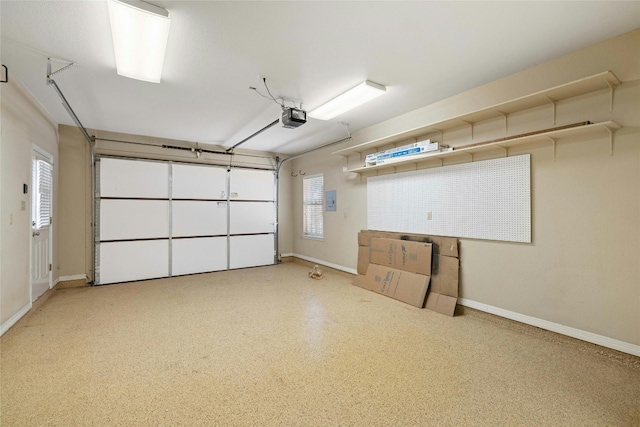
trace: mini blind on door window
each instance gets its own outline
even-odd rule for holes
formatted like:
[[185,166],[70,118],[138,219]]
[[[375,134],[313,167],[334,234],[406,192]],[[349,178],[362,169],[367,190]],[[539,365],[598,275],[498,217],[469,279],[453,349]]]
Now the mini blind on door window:
[[46,161],[40,160],[34,160],[35,164],[33,169],[36,176],[34,182],[36,183],[35,194],[35,199],[34,216],[33,220],[36,229],[40,229],[50,225],[52,212],[52,199],[51,195],[52,191],[52,165]]
[[323,238],[323,213],[324,203],[323,196],[324,192],[323,187],[323,174],[317,174],[303,178],[303,234],[308,237]]

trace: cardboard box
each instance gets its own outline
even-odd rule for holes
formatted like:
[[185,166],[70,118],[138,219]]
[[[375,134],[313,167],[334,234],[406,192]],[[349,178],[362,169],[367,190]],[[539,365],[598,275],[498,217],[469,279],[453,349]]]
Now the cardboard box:
[[433,258],[432,279],[431,291],[441,294],[453,297],[458,297],[459,273],[459,259],[451,257],[438,255]]
[[[370,252],[373,239],[391,239],[395,241],[401,240],[399,244],[403,242],[430,243],[432,253],[430,266],[431,271],[426,275],[430,275],[430,288],[425,299],[424,308],[450,316],[454,315],[458,295],[459,275],[458,242],[456,238],[405,233],[390,232],[370,230],[362,230],[358,235],[359,250],[358,269],[359,274],[354,281],[354,285],[373,290],[371,283],[361,272],[365,269],[365,259],[368,253],[367,248]],[[376,252],[375,262],[380,262],[385,264],[387,268],[403,267],[402,262],[396,263],[397,255],[393,257],[393,262],[391,266],[388,253],[382,252]],[[397,254],[398,249],[390,249]],[[413,272],[417,271],[414,267]]]
[[353,285],[366,289],[366,276],[364,275],[359,274],[354,278]]
[[432,245],[428,243],[417,242],[375,237],[371,239],[370,254],[370,263],[380,265],[386,266],[410,272],[430,276],[431,272]]
[[424,306],[426,296],[430,281],[430,276],[421,275],[374,264],[369,264],[366,275],[364,279],[358,279],[354,283],[364,288],[380,294],[385,295],[398,300],[420,308]]
[[369,250],[371,249],[367,246],[359,246],[358,250],[358,254],[357,271],[358,275],[365,275],[370,261]]
[[358,242],[359,246],[365,246],[369,247],[371,243],[371,238],[375,237],[384,238],[399,239],[401,235],[400,233],[379,231],[367,230],[363,230],[358,233]]
[[450,316],[454,315],[458,296],[459,278],[459,258],[438,255],[433,257],[432,278],[431,288],[426,298],[425,308]]
[[454,314],[457,301],[457,298],[439,294],[434,292],[429,292],[426,299],[425,308],[446,315],[453,316]]
[[457,238],[407,233],[390,232],[370,230],[361,230],[358,235],[358,242],[359,246],[370,246],[371,238],[377,237],[421,242],[432,243],[432,253],[454,257],[458,257],[458,242]]
[[457,258],[459,256],[458,249],[458,242],[457,238],[438,236],[425,235],[405,233],[399,234],[399,239],[412,241],[433,243],[433,254],[444,255]]

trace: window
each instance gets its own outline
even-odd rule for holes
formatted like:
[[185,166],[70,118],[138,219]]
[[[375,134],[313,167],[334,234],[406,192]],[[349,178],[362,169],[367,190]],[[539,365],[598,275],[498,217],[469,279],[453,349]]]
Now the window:
[[33,168],[33,219],[33,228],[37,230],[41,229],[50,225],[52,212],[52,165],[46,161],[35,158]]
[[305,176],[303,180],[303,236],[315,238],[323,238],[323,211],[324,207],[323,192],[323,174],[315,174],[317,175]]

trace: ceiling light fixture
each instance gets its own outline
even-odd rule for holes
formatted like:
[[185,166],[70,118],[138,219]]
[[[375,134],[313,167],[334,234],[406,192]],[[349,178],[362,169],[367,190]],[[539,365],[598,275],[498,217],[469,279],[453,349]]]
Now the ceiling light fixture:
[[346,92],[309,112],[307,116],[322,120],[329,120],[343,113],[361,105],[385,93],[387,87],[367,80],[363,82]]
[[137,0],[109,0],[108,6],[116,60],[117,73],[123,76],[144,81],[160,83],[170,24],[170,20],[168,11],[157,6]]

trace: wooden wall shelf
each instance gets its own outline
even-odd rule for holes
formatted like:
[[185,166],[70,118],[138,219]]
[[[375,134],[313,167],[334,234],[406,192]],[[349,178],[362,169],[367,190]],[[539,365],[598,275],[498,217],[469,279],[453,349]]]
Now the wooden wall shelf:
[[[613,103],[613,89],[622,83],[611,71],[606,71],[545,90],[521,97],[449,119],[419,127],[336,151],[331,154],[348,157],[353,154],[362,154],[366,152],[376,152],[383,147],[407,141],[409,139],[436,133],[441,134],[445,131],[463,126],[470,126],[473,140],[473,129],[474,123],[495,118],[504,117],[505,123],[508,130],[508,116],[512,113],[529,109],[548,104],[553,106],[554,126],[556,103],[562,100],[600,90],[609,89],[611,94],[611,110]],[[420,157],[445,156],[459,154],[462,150],[454,150],[453,152],[447,153],[426,154]],[[595,128],[602,128],[605,124],[595,124]],[[616,130],[620,125],[614,124],[610,128]],[[545,136],[554,137],[555,132]],[[500,145],[509,145],[503,141]],[[359,168],[352,171],[357,171],[365,168]],[[520,137],[512,141],[520,141]],[[409,163],[415,161],[415,156]],[[365,169],[370,171],[372,166]],[[540,138],[540,134],[534,137]]]
[[407,157],[393,163],[370,166],[360,167],[348,170],[349,172],[362,173],[387,168],[394,168],[402,165],[418,163],[433,159],[440,159],[464,155],[468,157],[472,162],[474,154],[493,149],[501,149],[506,157],[508,154],[508,148],[520,144],[531,142],[552,142],[554,149],[554,158],[555,156],[555,144],[557,139],[568,136],[591,135],[602,133],[609,135],[610,151],[612,155],[613,149],[613,133],[622,126],[613,121],[608,121],[591,124],[587,124],[570,128],[555,130],[528,136],[518,137],[497,142],[492,142],[454,149],[452,151],[428,153]]

